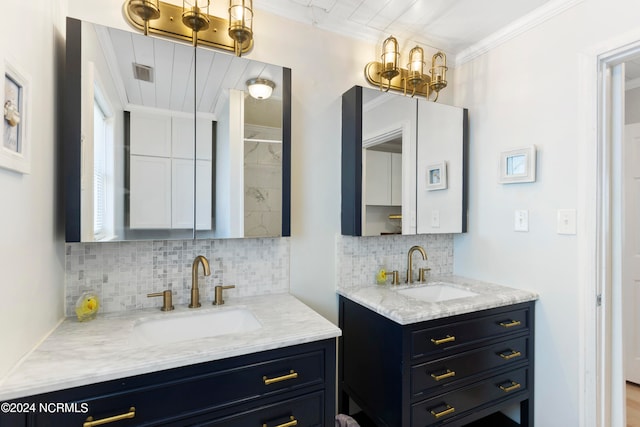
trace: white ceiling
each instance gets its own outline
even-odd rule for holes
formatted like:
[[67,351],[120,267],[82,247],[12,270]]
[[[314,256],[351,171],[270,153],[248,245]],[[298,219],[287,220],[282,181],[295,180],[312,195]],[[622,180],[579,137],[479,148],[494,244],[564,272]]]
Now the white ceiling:
[[254,0],[254,8],[298,21],[314,25],[322,29],[378,43],[391,34],[397,37],[403,48],[412,48],[408,44],[417,44],[443,50],[448,54],[457,54],[508,26],[547,4],[567,3],[571,0]]

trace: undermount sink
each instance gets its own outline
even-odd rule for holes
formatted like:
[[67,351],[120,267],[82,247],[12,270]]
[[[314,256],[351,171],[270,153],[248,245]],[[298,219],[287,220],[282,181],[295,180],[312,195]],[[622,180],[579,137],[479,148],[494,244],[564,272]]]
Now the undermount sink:
[[167,314],[159,318],[141,319],[133,327],[133,339],[146,344],[161,344],[189,340],[194,340],[230,334],[249,332],[263,327],[250,310],[242,308],[237,308],[220,311],[210,311],[201,313]]
[[447,283],[439,282],[418,287],[408,288],[397,290],[399,294],[412,298],[428,302],[440,302],[479,295],[477,293],[456,287]]

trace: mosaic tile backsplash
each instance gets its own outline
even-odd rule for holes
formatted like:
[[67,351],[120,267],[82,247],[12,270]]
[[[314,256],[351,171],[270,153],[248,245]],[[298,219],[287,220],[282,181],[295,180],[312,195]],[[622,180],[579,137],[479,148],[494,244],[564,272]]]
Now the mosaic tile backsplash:
[[226,290],[224,295],[231,297],[289,292],[289,259],[290,243],[288,238],[263,238],[259,239],[149,241],[102,243],[67,243],[66,248],[66,315],[74,316],[75,302],[84,290],[96,291],[102,303],[100,311],[105,313],[161,306],[161,298],[148,298],[146,294],[169,289],[173,290],[173,304],[188,304],[190,299],[192,261],[198,255],[204,255],[210,261],[211,275],[206,277],[199,266],[199,279],[200,299],[202,304],[210,304],[214,297],[214,285],[237,285],[235,289]]
[[[425,250],[428,260],[424,262],[419,253],[414,253],[413,258],[414,274],[417,279],[418,267],[430,267],[429,276],[453,275],[453,237],[450,233],[441,235],[425,235],[405,236],[401,235],[387,236],[360,237],[336,236],[336,279],[337,287],[346,289],[365,284],[374,284],[377,271],[383,267],[388,273],[396,269],[399,273],[401,283],[406,279],[407,260],[408,252],[411,246],[418,245],[422,246]],[[390,274],[387,280],[390,284]]]
[[[173,304],[188,304],[190,298],[192,261],[198,255],[205,255],[210,262],[211,276],[205,277],[199,266],[199,283],[201,303],[210,304],[214,296],[214,285],[237,285],[235,289],[224,291],[228,297],[237,297],[288,292],[290,283],[290,240],[286,238],[257,238],[253,239],[145,241],[102,243],[67,243],[66,248],[66,314],[73,317],[76,299],[86,290],[96,291],[102,303],[100,312],[105,313],[161,306],[161,298],[148,298],[146,294],[169,289],[173,290]],[[453,235],[354,237],[336,235],[336,287],[347,288],[374,282],[377,269],[384,267],[387,271],[398,270],[402,281],[405,277],[408,249],[414,245],[423,246],[429,258],[425,263],[418,254],[414,254],[414,268],[431,267],[430,275],[453,275]]]

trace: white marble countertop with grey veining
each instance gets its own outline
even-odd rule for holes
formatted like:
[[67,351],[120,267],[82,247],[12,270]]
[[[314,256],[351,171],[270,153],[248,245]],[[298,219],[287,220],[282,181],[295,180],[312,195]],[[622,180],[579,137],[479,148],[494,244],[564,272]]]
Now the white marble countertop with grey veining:
[[[225,305],[217,306],[203,303],[201,308],[191,310],[184,306],[177,306],[174,311],[162,312],[158,309],[142,309],[123,313],[103,314],[88,322],[79,322],[73,318],[67,318],[44,340],[6,377],[0,381],[0,401],[7,400],[173,368],[336,337],[341,335],[340,329],[290,294],[274,294],[270,295],[226,299]],[[261,324],[261,328],[246,332],[163,344],[147,345],[134,338],[133,327],[143,319],[160,318],[234,309],[247,307]]]
[[[532,292],[457,276],[431,277],[426,283],[416,283],[409,285],[404,284],[395,286],[389,285],[367,285],[351,288],[337,288],[337,293],[378,313],[400,324],[404,325],[483,310],[530,301],[537,300],[539,295]],[[438,302],[430,302],[403,295],[397,291],[409,288],[416,288],[433,285],[439,283],[446,283],[453,287],[473,292],[478,295],[459,298]]]

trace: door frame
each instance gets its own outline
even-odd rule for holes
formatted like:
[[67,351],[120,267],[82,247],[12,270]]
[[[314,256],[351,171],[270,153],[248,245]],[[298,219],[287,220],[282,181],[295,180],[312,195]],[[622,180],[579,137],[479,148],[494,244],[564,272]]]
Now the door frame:
[[581,176],[587,184],[581,189],[579,197],[585,213],[580,223],[584,230],[584,237],[579,239],[579,258],[581,262],[580,282],[584,284],[580,297],[583,310],[581,325],[581,366],[580,425],[591,427],[625,427],[625,394],[622,361],[621,267],[621,223],[620,219],[621,189],[621,149],[624,121],[624,84],[621,65],[625,60],[640,54],[640,31],[634,31],[601,43],[580,54],[580,116],[584,121],[582,128],[585,146],[578,155]]

